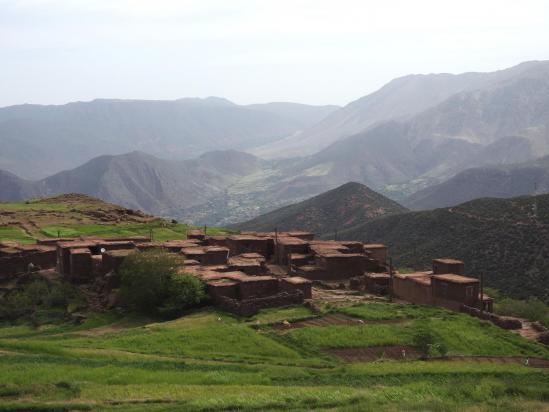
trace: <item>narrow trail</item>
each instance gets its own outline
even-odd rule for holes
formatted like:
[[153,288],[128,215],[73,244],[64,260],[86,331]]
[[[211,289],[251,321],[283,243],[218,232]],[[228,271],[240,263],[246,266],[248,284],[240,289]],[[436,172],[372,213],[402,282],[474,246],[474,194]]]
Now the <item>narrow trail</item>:
[[522,323],[522,327],[521,329],[513,330],[511,331],[529,340],[536,341],[538,341],[538,339],[542,332],[535,329],[532,324],[532,323],[534,323],[524,319],[519,319]]

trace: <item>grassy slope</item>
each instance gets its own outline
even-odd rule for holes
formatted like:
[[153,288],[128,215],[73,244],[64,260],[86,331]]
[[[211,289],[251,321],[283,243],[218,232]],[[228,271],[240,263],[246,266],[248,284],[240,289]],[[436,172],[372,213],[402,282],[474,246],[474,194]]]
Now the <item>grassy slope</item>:
[[[511,199],[480,199],[451,208],[409,213],[384,218],[355,227],[340,234],[341,238],[361,240],[368,242],[383,242],[389,246],[395,265],[421,269],[430,267],[432,259],[438,257],[454,257],[465,261],[467,273],[476,276],[484,274],[488,286],[492,286],[509,295],[520,298],[535,296],[549,303],[549,194],[535,197],[523,197]],[[533,207],[537,207],[537,215],[533,214]]]
[[[549,399],[549,372],[515,365],[427,362],[379,362],[368,364],[344,364],[322,352],[325,348],[367,346],[382,342],[392,344],[407,343],[409,328],[398,324],[353,326],[313,327],[283,331],[272,330],[267,323],[313,316],[306,308],[299,308],[269,309],[250,319],[238,319],[226,314],[206,309],[171,322],[155,323],[117,329],[122,323],[119,315],[99,315],[80,326],[51,326],[36,330],[23,325],[0,328],[0,410],[20,406],[70,405],[76,408],[99,410],[172,410],[249,409],[264,410],[285,408],[303,410],[332,408],[354,410],[418,409],[455,410],[477,405],[480,410],[541,410]],[[475,353],[549,356],[549,350],[514,335],[466,316],[437,309],[385,304],[370,304],[344,308],[343,312],[369,319],[405,318],[410,322],[434,322],[441,336],[448,339],[451,354],[468,354]]]
[[[155,240],[184,239],[190,226],[183,224],[169,222],[149,216],[129,215],[125,213],[125,209],[87,196],[79,195],[67,195],[21,203],[0,203],[0,240],[15,240],[24,243],[33,243],[38,238],[69,237],[74,237],[82,235],[112,237],[135,236],[149,236],[151,229]],[[221,228],[209,228],[207,233],[213,235],[229,232]],[[90,213],[99,210],[104,211],[107,216],[101,219]],[[2,212],[7,214],[2,218]]]

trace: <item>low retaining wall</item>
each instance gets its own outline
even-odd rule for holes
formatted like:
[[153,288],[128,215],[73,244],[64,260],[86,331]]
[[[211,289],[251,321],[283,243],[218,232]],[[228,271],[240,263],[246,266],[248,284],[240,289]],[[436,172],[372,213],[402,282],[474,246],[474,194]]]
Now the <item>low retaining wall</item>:
[[485,311],[481,312],[480,309],[472,307],[466,305],[462,305],[460,309],[463,312],[481,319],[490,321],[496,325],[502,328],[507,329],[522,329],[522,322],[518,319],[501,316]]
[[251,316],[257,313],[261,309],[271,307],[277,307],[288,306],[298,304],[302,304],[304,301],[303,293],[298,290],[291,292],[284,292],[268,297],[238,300],[225,297],[218,297],[215,301],[216,305],[221,309],[241,316]]

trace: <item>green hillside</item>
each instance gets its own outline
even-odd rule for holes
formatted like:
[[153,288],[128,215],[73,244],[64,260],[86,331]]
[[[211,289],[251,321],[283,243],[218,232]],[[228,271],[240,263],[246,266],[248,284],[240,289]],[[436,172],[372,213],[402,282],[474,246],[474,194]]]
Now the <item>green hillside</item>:
[[[35,243],[36,239],[62,237],[93,236],[111,237],[148,236],[152,235],[155,240],[184,239],[190,226],[183,224],[158,218],[102,201],[92,197],[80,194],[67,194],[58,196],[17,203],[0,203],[0,240],[14,240],[23,243]],[[220,228],[209,228],[207,233],[212,235],[230,232]]]
[[[119,314],[97,314],[81,325],[52,325],[35,328],[23,325],[0,327],[0,410],[198,411],[214,410],[392,410],[511,410],[520,411],[545,410],[549,397],[549,369],[522,366],[521,361],[527,357],[549,359],[549,349],[469,316],[440,309],[383,303],[363,303],[330,309],[324,314],[314,314],[304,307],[265,310],[252,318],[239,318],[207,308],[170,322],[156,323],[147,319]],[[438,345],[445,345],[448,357],[423,361],[411,359],[418,329],[430,331]],[[363,322],[350,325],[311,326],[285,329],[276,326],[286,319],[291,324],[300,320],[321,317],[328,314],[342,316],[346,314],[361,318]],[[358,347],[382,357],[374,362],[348,363],[333,351],[353,350]],[[410,360],[389,360],[380,345],[386,350],[407,348]],[[460,361],[459,355],[497,356],[499,358],[468,358]]]
[[438,257],[452,257],[464,260],[467,273],[478,276],[484,274],[487,284],[515,297],[524,298],[535,296],[549,303],[549,194],[533,197],[528,196],[509,199],[479,199],[454,207],[391,216],[357,226],[342,233],[341,238],[361,240],[367,242],[383,242],[389,246],[395,265],[420,269],[429,267],[432,259]]

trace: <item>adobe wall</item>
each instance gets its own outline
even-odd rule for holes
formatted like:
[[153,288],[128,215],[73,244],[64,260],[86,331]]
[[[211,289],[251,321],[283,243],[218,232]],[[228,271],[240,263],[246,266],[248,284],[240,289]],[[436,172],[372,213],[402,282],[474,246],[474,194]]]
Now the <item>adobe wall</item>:
[[432,304],[431,289],[430,285],[413,281],[405,277],[393,276],[393,293],[397,297],[415,304],[421,304],[428,305]]
[[0,257],[0,278],[8,278],[17,274],[27,272],[30,263],[43,269],[50,269],[56,267],[57,259],[56,250],[53,248],[49,248],[41,251],[22,253],[15,253],[10,256],[6,255]]
[[248,253],[258,253],[267,258],[269,258],[274,252],[274,240],[269,238],[265,238],[246,236],[231,236],[227,238],[226,244],[230,251],[230,256]]
[[365,259],[365,255],[351,254],[330,254],[332,255],[318,256],[317,259],[318,265],[322,267],[331,279],[340,279],[358,276],[364,273]]
[[[452,301],[467,305],[476,307],[479,303],[479,283],[460,283],[448,282],[434,277],[431,279],[432,285],[432,291],[433,297],[441,300],[442,301]],[[468,287],[472,287],[473,289],[471,296],[467,296],[466,291]]]
[[432,262],[433,274],[451,274],[464,275],[464,263],[453,259],[434,259]]
[[292,293],[298,290],[303,294],[304,299],[312,299],[312,282],[305,279],[300,280],[295,278],[282,278],[280,281],[280,291],[285,292]]
[[92,269],[92,256],[91,252],[87,249],[72,249],[70,255],[70,279],[73,281],[83,281],[91,279]]
[[250,281],[243,281],[239,283],[239,298],[243,300],[248,299],[254,297],[265,297],[277,294],[279,291],[279,283],[278,279],[274,278],[269,278],[265,277],[265,279],[256,280]]

